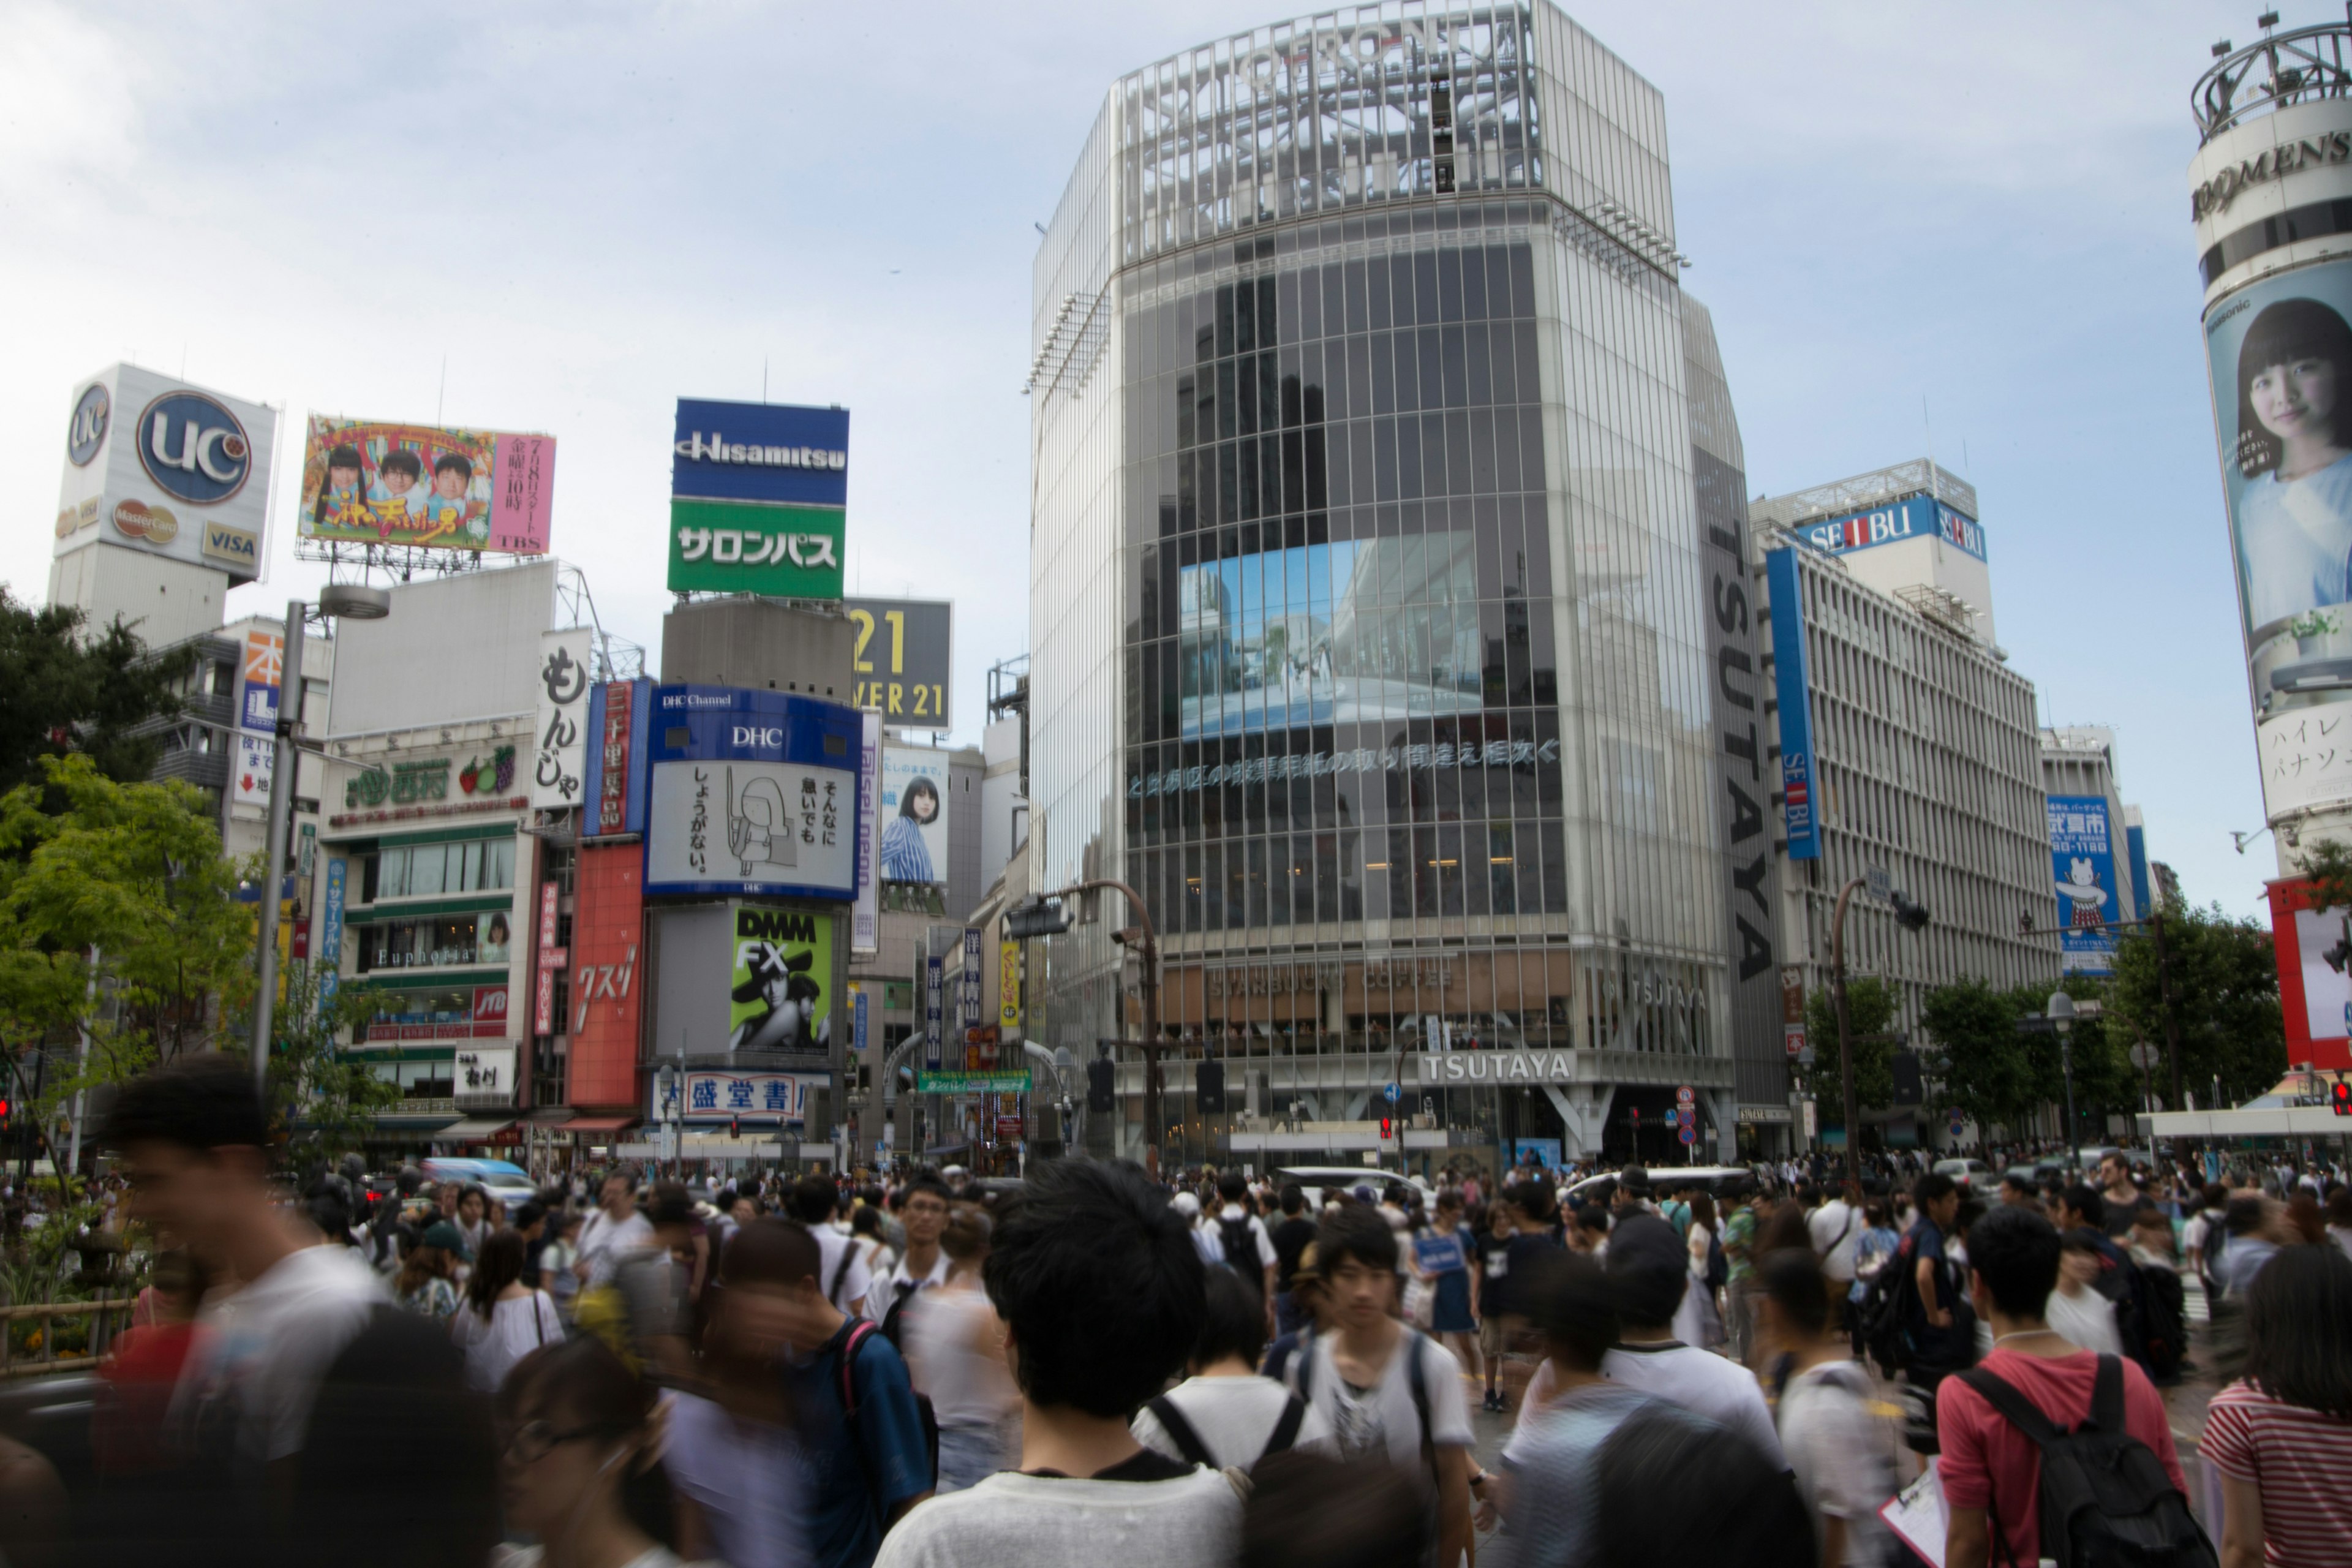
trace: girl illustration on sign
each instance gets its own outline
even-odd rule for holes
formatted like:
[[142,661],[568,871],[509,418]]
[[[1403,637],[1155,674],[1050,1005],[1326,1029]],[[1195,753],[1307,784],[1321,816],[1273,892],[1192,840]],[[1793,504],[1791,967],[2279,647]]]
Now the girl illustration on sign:
[[2289,299],[2272,303],[2255,316],[2240,348],[2236,460],[2247,483],[2238,502],[2239,540],[2250,629],[2352,599],[2347,579],[2352,579],[2352,331],[2338,311],[2314,299]]
[[939,881],[921,830],[938,821],[941,805],[937,787],[929,778],[916,777],[902,789],[898,816],[886,826],[879,845],[883,880],[925,883]]

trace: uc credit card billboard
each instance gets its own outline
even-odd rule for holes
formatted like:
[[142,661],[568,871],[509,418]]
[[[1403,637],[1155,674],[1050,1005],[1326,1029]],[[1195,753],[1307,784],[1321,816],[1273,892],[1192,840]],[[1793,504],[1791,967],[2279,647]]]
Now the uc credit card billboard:
[[856,894],[858,781],[864,716],[855,708],[791,694],[706,686],[655,686],[646,747],[649,777],[646,818],[646,893],[755,894],[848,900]]
[[842,596],[847,467],[848,413],[845,409],[680,399],[675,433],[667,586],[677,592],[704,591],[837,600]]

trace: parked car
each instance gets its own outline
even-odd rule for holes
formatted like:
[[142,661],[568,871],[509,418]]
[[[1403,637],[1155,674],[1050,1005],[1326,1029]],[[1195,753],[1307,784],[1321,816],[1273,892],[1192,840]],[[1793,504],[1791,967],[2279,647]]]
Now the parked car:
[[[1694,1185],[1717,1199],[1740,1196],[1753,1190],[1757,1181],[1753,1172],[1744,1167],[1671,1165],[1648,1168],[1653,1196]],[[1566,1198],[1571,1205],[1580,1205],[1591,1200],[1611,1201],[1616,1191],[1621,1173],[1612,1171],[1587,1177],[1567,1188]]]
[[1950,1177],[1958,1184],[1971,1190],[1988,1189],[1996,1184],[1997,1180],[1990,1167],[1982,1161],[1972,1158],[1953,1158],[1936,1162],[1933,1168],[1934,1173]]
[[1403,1182],[1421,1192],[1424,1208],[1433,1205],[1435,1191],[1432,1184],[1421,1177],[1370,1166],[1299,1166],[1278,1167],[1273,1175],[1277,1186],[1295,1181],[1303,1186],[1309,1207],[1319,1207],[1328,1190],[1351,1191],[1359,1185],[1370,1185],[1377,1197],[1391,1182]]
[[509,1212],[535,1197],[538,1191],[526,1171],[508,1161],[452,1157],[425,1159],[419,1166],[429,1180],[439,1182],[454,1181],[480,1185],[488,1196],[503,1204]]

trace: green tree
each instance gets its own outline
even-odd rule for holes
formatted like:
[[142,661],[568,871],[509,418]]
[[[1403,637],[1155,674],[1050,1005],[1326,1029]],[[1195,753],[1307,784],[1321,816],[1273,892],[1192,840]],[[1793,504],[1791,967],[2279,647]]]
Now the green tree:
[[[2270,932],[2250,919],[2232,919],[2217,904],[2201,910],[2179,904],[2166,912],[2165,936],[2171,1021],[2179,1033],[2182,1088],[2209,1100],[2215,1079],[2231,1102],[2265,1092],[2288,1068],[2278,988],[2275,951]],[[2167,1013],[2153,936],[2143,928],[2122,934],[2108,1006],[2123,1030],[2164,1050],[2168,1043]],[[2169,1100],[2172,1081],[2170,1064],[2161,1057],[2150,1078],[2158,1093]],[[2325,847],[2341,857],[2339,847]]]
[[1999,991],[1979,977],[1930,991],[1922,1001],[1920,1022],[1927,1038],[1921,1050],[1925,1073],[1935,1083],[1934,1097],[1937,1105],[1956,1109],[1983,1130],[1997,1124],[2016,1133],[2035,1108],[2035,1074],[2025,1035],[2019,1026],[2025,1012],[2023,993]]
[[184,647],[156,658],[121,617],[93,637],[82,637],[83,613],[68,606],[31,607],[17,601],[0,586],[0,793],[43,778],[38,760],[77,751],[92,757],[102,775],[125,782],[147,778],[159,750],[152,738],[132,740],[127,731],[148,721],[182,711],[179,691],[194,662],[194,651]]
[[342,1152],[359,1151],[378,1110],[399,1101],[399,1087],[338,1047],[336,1032],[362,1025],[373,1012],[374,999],[363,990],[340,991],[321,1005],[320,980],[307,963],[296,962],[288,966],[283,1001],[273,1012],[273,1050],[268,1078],[272,1123],[284,1132],[288,1162],[305,1173],[327,1168]]
[[[1849,1036],[1853,1039],[1855,1088],[1857,1109],[1883,1109],[1892,1101],[1894,1042],[1884,1037],[1893,1027],[1896,1005],[1893,989],[1876,976],[1849,976],[1846,986]],[[1806,1077],[1818,1103],[1818,1112],[1823,1125],[1843,1127],[1842,1061],[1833,992],[1826,986],[1812,991],[1807,1001],[1808,1038],[1817,1060]]]

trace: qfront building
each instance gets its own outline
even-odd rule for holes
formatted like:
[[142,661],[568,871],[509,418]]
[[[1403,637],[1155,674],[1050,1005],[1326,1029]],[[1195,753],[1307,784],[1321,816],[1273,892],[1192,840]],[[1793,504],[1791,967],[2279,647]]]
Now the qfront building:
[[[1732,985],[1776,984],[1769,952],[1729,967],[1726,792],[1714,690],[1720,670],[1754,700],[1746,607],[1722,606],[1741,642],[1728,657],[1710,607],[1707,529],[1699,513],[1686,328],[1713,340],[1681,292],[1663,100],[1656,89],[1551,5],[1463,10],[1391,4],[1263,27],[1147,65],[1110,89],[1040,250],[1034,287],[1031,885],[1042,892],[1108,879],[1131,887],[1159,940],[1160,982],[1150,1010],[1112,931],[1140,924],[1119,896],[1032,960],[1033,1037],[1117,1065],[1118,1112],[1089,1119],[1089,1142],[1166,1158],[1296,1164],[1385,1148],[1412,1166],[1599,1153],[1684,1159],[1675,1121],[1698,1124],[1696,1157],[1730,1153],[1736,1125]],[[1146,1029],[1165,1048],[1161,1126],[1145,1126],[1141,1052]],[[1769,843],[1761,789],[1742,773],[1748,833]]]

